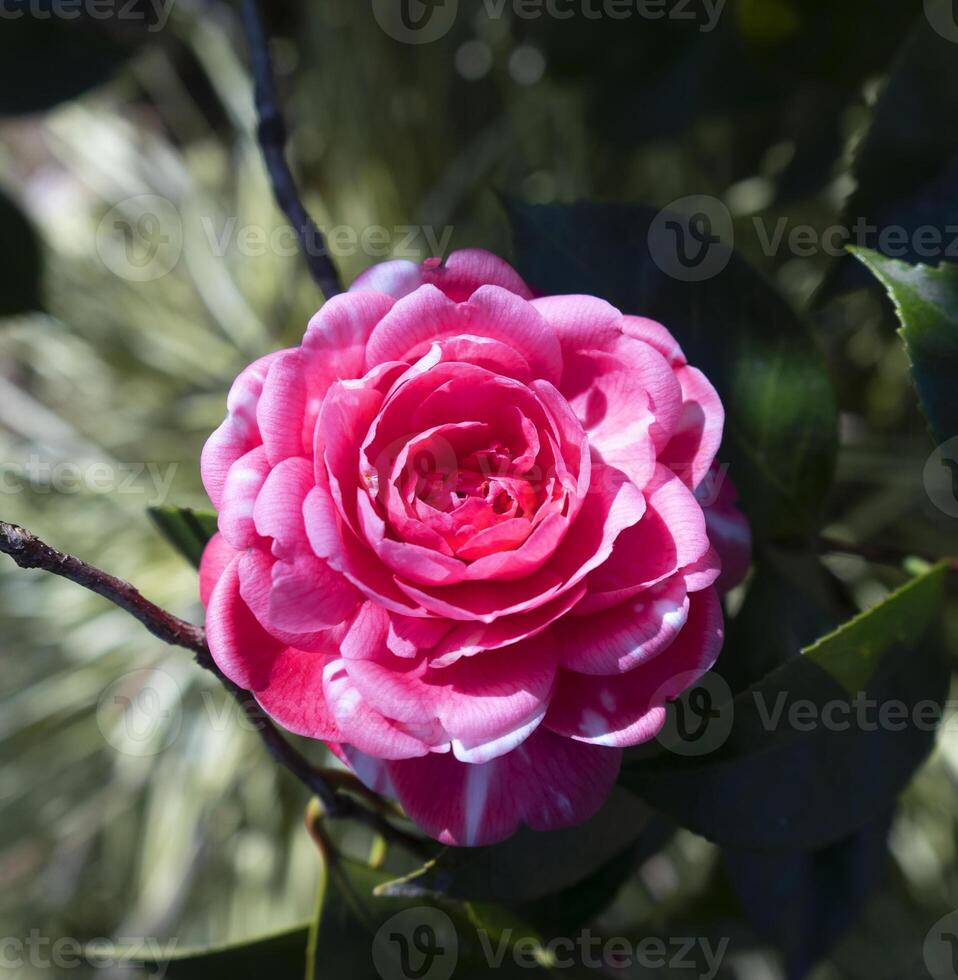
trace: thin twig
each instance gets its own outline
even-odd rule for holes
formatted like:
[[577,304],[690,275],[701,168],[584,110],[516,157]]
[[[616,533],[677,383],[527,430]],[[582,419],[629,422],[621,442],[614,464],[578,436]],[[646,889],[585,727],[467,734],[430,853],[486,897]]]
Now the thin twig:
[[154,635],[165,643],[192,651],[199,665],[213,672],[251,721],[272,758],[291,772],[319,799],[326,814],[333,818],[354,818],[391,841],[400,844],[418,856],[426,854],[423,842],[391,824],[381,815],[362,806],[353,797],[333,788],[322,773],[289,743],[250,693],[226,677],[215,662],[208,647],[204,630],[179,618],[146,599],[130,584],[74,557],[56,550],[22,527],[0,521],[0,552],[9,555],[20,568],[43,570],[67,579],[105,598],[134,617]]
[[297,233],[303,254],[311,275],[327,299],[342,292],[343,288],[338,272],[329,257],[324,237],[301,201],[286,155],[287,127],[279,105],[268,41],[261,17],[258,0],[243,0],[242,9],[243,22],[249,48],[257,116],[257,135],[276,201]]

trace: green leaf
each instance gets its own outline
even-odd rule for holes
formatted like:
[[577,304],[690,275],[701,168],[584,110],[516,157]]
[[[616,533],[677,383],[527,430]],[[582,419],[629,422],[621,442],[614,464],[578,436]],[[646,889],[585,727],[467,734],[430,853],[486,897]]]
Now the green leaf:
[[787,978],[806,978],[813,968],[856,923],[864,905],[879,882],[886,866],[886,841],[892,814],[890,808],[853,835],[817,851],[724,849],[723,856],[725,868],[751,925],[758,935],[774,944],[785,957]]
[[147,976],[162,976],[170,980],[258,980],[268,976],[301,977],[305,962],[309,924],[303,924],[270,935],[219,946],[177,950],[172,942],[168,951],[161,954],[154,949],[141,949],[138,944],[108,949],[93,944],[86,952],[91,963],[104,966],[120,964],[124,967],[141,967]]
[[755,567],[742,608],[728,624],[725,643],[716,669],[735,694],[745,690],[782,664],[799,655],[802,649],[830,631],[847,616],[847,609],[838,604],[831,581],[817,554],[764,548],[756,556]]
[[821,355],[807,329],[775,289],[736,254],[727,254],[728,264],[704,281],[689,282],[670,277],[652,258],[676,249],[665,220],[656,210],[641,205],[578,204],[539,206],[510,201],[506,204],[512,225],[518,269],[532,287],[545,294],[584,293],[604,298],[624,312],[659,320],[678,338],[690,362],[702,370],[718,390],[726,410],[726,433],[719,459],[728,465],[757,536],[778,540],[807,534],[817,528],[823,501],[832,481],[837,445],[837,415],[834,393]]
[[946,262],[935,268],[922,265],[912,266],[863,249],[855,249],[854,253],[884,285],[892,301],[901,324],[899,333],[904,342],[923,409],[937,442],[942,443],[958,435],[958,400],[955,396],[955,382],[958,377],[958,266]]
[[20,314],[41,308],[41,285],[42,265],[41,250],[33,227],[17,205],[7,196],[0,191],[0,270],[0,317]]
[[[958,93],[955,86],[941,83],[942,78],[952,78],[958,70],[958,51],[953,0],[926,0],[923,10],[913,10],[911,30],[903,31],[898,53],[891,66],[881,68],[886,80],[875,105],[867,134],[858,144],[851,170],[855,188],[843,210],[842,227],[850,229],[855,245],[872,248],[913,264],[946,256],[955,243],[954,229],[958,220],[958,128],[941,122],[958,115]],[[821,304],[846,288],[866,285],[868,275],[847,255],[834,265],[816,300]]]
[[380,894],[412,897],[437,895],[463,899],[517,903],[539,899],[579,883],[626,850],[641,836],[651,817],[649,810],[633,795],[620,788],[613,793],[595,817],[580,826],[545,832],[535,832],[525,828],[504,843],[480,848],[447,848],[433,860],[404,878],[387,882],[380,890]]
[[733,700],[734,720],[726,742],[707,756],[686,758],[663,753],[647,761],[631,763],[623,771],[622,782],[675,821],[723,845],[735,847],[819,849],[854,832],[891,805],[930,750],[947,689],[948,673],[936,644],[923,639],[941,610],[947,566],[939,563],[873,607],[790,660]]
[[196,511],[192,509],[172,506],[147,508],[149,516],[158,529],[181,555],[198,569],[205,545],[217,531],[217,514],[212,511]]
[[156,22],[156,10],[149,4],[123,2],[127,15],[119,25],[124,31],[111,30],[115,25],[81,15],[80,5],[70,5],[73,15],[57,17],[51,0],[5,0],[5,10],[0,38],[0,116],[41,112],[81,95],[91,88],[106,81],[131,54],[133,42],[158,37],[151,31]]
[[[553,957],[536,932],[505,909],[489,904],[464,903],[438,897],[382,895],[382,888],[392,876],[332,853],[326,861],[326,880],[320,890],[316,920],[310,930],[308,980],[338,980],[341,976],[356,980],[378,980],[382,977],[427,976],[434,975],[455,976],[457,980],[482,980],[491,974],[510,980],[541,976]],[[575,970],[562,973],[575,978]]]

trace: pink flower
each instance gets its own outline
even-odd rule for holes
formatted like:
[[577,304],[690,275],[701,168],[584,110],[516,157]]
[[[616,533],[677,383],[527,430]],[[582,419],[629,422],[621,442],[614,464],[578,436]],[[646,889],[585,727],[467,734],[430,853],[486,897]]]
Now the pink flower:
[[[536,298],[511,268],[490,253],[462,250],[443,263],[388,262],[371,269],[312,318],[301,346],[267,355],[241,373],[230,392],[227,418],[206,444],[201,465],[205,487],[219,511],[219,533],[208,545],[200,575],[210,647],[219,666],[287,730],[325,741],[370,787],[396,796],[414,821],[443,842],[470,846],[502,840],[523,823],[542,830],[582,822],[598,809],[616,780],[622,748],[653,738],[664,721],[664,706],[712,666],[722,645],[723,621],[716,585],[725,552],[728,587],[747,569],[750,545],[747,525],[712,465],[722,437],[723,408],[713,388],[664,327],[583,295]],[[696,495],[718,507],[710,519]]]

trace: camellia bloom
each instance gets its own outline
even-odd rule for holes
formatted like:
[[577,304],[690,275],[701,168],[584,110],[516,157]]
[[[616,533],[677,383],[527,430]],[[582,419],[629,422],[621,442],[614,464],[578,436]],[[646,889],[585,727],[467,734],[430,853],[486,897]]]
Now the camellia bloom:
[[724,411],[716,392],[664,327],[583,295],[537,298],[511,268],[490,253],[462,250],[443,262],[388,262],[374,267],[312,318],[301,345],[260,358],[238,377],[228,397],[228,417],[207,443],[202,462],[204,484],[219,513],[219,532],[205,552],[200,578],[210,647],[219,667],[288,730],[325,741],[372,788],[395,796],[418,825],[445,843],[473,845],[503,840],[521,824],[546,830],[583,821],[598,809],[616,780],[622,749],[652,738],[664,723],[665,706],[712,666],[721,648],[724,621],[716,589],[733,585],[749,565],[748,527],[713,462],[722,437]]

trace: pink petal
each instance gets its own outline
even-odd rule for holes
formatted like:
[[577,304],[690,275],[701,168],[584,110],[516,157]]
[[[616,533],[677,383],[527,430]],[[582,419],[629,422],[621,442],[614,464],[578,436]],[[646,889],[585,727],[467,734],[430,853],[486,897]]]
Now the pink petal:
[[258,446],[240,458],[236,460],[229,470],[221,496],[218,524],[220,532],[234,548],[243,549],[259,542],[259,536],[256,530],[253,517],[256,501],[269,473],[269,467],[264,446]]
[[[395,303],[388,289],[381,289],[376,292],[351,292],[330,298],[310,321],[302,345],[304,362],[311,396],[321,400],[330,386],[337,381],[362,377],[365,370],[365,351],[369,336],[375,326],[389,311]],[[381,269],[394,263],[384,263],[372,268]]]
[[431,746],[406,726],[387,718],[370,706],[357,689],[342,660],[334,660],[326,666],[323,677],[323,694],[340,732],[340,739],[364,753],[383,759],[405,759],[429,754]]
[[661,654],[676,638],[687,622],[690,602],[683,577],[678,575],[661,584],[598,614],[565,618],[555,632],[560,652],[560,663],[564,668],[586,674],[598,675],[624,673]]
[[483,336],[461,335],[437,341],[443,362],[454,361],[472,364],[497,374],[501,374],[525,383],[531,380],[532,375],[527,359],[508,343]]
[[270,628],[294,634],[308,634],[337,626],[348,619],[362,599],[361,594],[343,576],[336,572],[324,561],[307,552],[301,552],[289,559],[275,562],[272,571],[272,588],[269,607]]
[[221,534],[217,533],[208,541],[201,559],[199,571],[199,588],[201,601],[205,608],[209,603],[209,599],[216,584],[228,565],[240,553],[223,538]]
[[427,658],[397,658],[386,646],[389,617],[371,602],[362,609],[343,639],[342,649],[347,671],[365,701],[387,717],[407,723],[437,718],[446,732],[467,750],[514,732],[544,713],[543,708],[551,695],[556,673],[556,657],[552,642],[536,640],[477,656],[440,670],[431,668]]
[[[507,615],[528,612],[571,590],[591,571],[607,561],[620,534],[641,520],[646,504],[642,494],[619,472],[600,463],[594,465],[592,484],[578,516],[549,562],[537,572],[516,581],[474,581],[438,588],[420,587],[397,579],[400,589],[424,609],[436,616],[489,623]],[[704,547],[708,547],[704,532],[704,518],[701,518]],[[693,506],[702,514],[695,500],[689,495]]]
[[626,341],[612,352],[581,351],[567,357],[563,391],[577,417],[589,435],[590,443],[605,462],[623,471],[640,487],[645,486],[652,474],[657,450],[666,445],[680,417],[682,406],[681,389],[671,369],[662,356],[645,346]]
[[453,252],[445,262],[426,260],[423,264],[423,281],[437,286],[458,303],[470,298],[482,285],[491,285],[503,288],[527,300],[532,299],[532,292],[511,266],[493,253],[480,249],[466,249]]
[[215,661],[226,676],[243,689],[251,691],[268,714],[289,730],[312,738],[335,739],[340,737],[326,707],[322,685],[322,675],[325,665],[335,656],[335,648],[329,645],[326,650],[310,652],[289,648],[271,636],[261,627],[240,595],[238,567],[240,559],[235,559],[222,574],[210,598],[206,624],[208,642]]
[[593,613],[610,607],[672,576],[678,571],[699,561],[708,553],[710,546],[702,510],[694,496],[677,476],[659,465],[646,492],[647,509],[642,520],[622,533],[608,560],[589,577],[587,596],[576,610],[577,614]]
[[307,389],[302,352],[299,348],[283,353],[271,363],[257,406],[257,421],[270,465],[274,466],[286,458],[303,455],[304,451],[311,446],[311,432],[308,440],[304,442],[304,421],[307,403]]
[[570,671],[560,671],[559,683],[544,724],[556,733],[596,745],[625,747],[646,741],[657,734],[665,720],[664,705],[695,683],[714,663],[721,649],[724,632],[721,606],[714,588],[691,595],[688,621],[671,645],[657,655],[624,674],[612,676],[587,675]]
[[727,592],[744,580],[751,562],[752,548],[752,537],[748,520],[737,505],[737,493],[733,484],[722,469],[714,467],[696,490],[696,495],[703,507],[709,537],[721,560],[721,573],[717,586],[720,592]]
[[232,385],[227,401],[228,416],[205,444],[201,458],[201,474],[206,491],[217,510],[220,509],[222,492],[228,472],[234,462],[262,442],[256,419],[257,404],[271,363],[285,351],[279,351],[267,355],[254,362],[241,372]]
[[660,455],[659,462],[671,469],[691,488],[697,487],[707,474],[721,445],[724,425],[724,409],[716,391],[701,372],[692,367],[684,366],[675,371],[682,388],[683,409],[681,417],[667,446]]
[[[274,617],[274,598],[282,605],[282,593],[276,596],[274,586],[274,575],[283,576],[284,572],[288,573],[288,566],[276,560],[268,551],[249,549],[240,555],[238,566],[239,589],[242,599],[261,627],[280,643],[303,650],[322,651],[328,649],[331,641],[330,629],[332,624],[323,621],[323,617],[315,617],[317,625],[295,630],[284,629]],[[314,608],[312,602],[303,602],[308,611]],[[280,621],[286,610],[280,608]],[[357,604],[354,598],[353,607]]]
[[476,846],[496,843],[512,835],[522,822],[536,830],[550,830],[583,822],[595,814],[605,800],[618,775],[621,753],[615,750],[586,746],[539,729],[516,749],[485,764],[475,765],[458,761],[453,755],[431,755],[422,759],[389,763],[389,776],[401,803],[412,819],[440,842],[461,846]]
[[356,492],[359,485],[359,449],[372,421],[382,404],[383,396],[376,390],[352,384],[337,383],[331,387],[324,401],[317,425],[317,439],[321,440],[331,496],[343,518],[349,526],[358,531],[358,521],[356,511]]
[[687,363],[685,356],[679,344],[670,332],[662,324],[650,319],[627,315],[622,318],[622,329],[627,336],[640,340],[649,345],[661,353],[674,368],[681,367]]
[[436,286],[457,303],[467,300],[480,286],[488,284],[500,286],[526,299],[531,299],[532,293],[514,270],[498,256],[480,249],[454,251],[445,262],[438,259],[427,259],[421,266],[406,260],[394,260],[374,265],[359,276],[350,287],[350,291],[361,290],[374,290],[400,299],[424,283]]
[[492,338],[515,348],[528,364],[534,376],[558,382],[562,371],[562,355],[555,333],[530,304],[513,293],[496,286],[482,286],[465,302],[457,304],[435,287],[426,285],[400,300],[375,328],[367,346],[367,366],[398,360],[411,361],[422,355],[431,342],[462,335]]
[[532,304],[554,329],[559,339],[564,357],[585,350],[610,350],[622,335],[622,313],[606,301],[594,297],[581,295],[561,295],[534,299]]
[[406,542],[397,542],[386,537],[386,528],[365,491],[361,489],[357,492],[359,518],[365,539],[376,554],[386,565],[406,580],[427,585],[444,585],[460,582],[465,578],[467,567],[464,562],[428,547]]
[[[719,553],[712,545],[701,559],[682,569],[682,575],[688,592],[697,592],[715,585],[719,579],[722,569],[722,565]],[[706,511],[706,523],[708,527],[708,515]]]
[[395,299],[400,299],[417,289],[423,282],[421,267],[410,260],[390,260],[373,265],[358,276],[349,287],[349,294],[368,291],[387,295]]
[[256,530],[261,536],[274,539],[284,554],[304,546],[307,542],[303,514],[303,505],[307,495],[314,485],[313,466],[311,461],[302,457],[293,457],[282,461],[270,471],[256,500],[253,515]]
[[564,594],[528,612],[502,617],[489,624],[468,623],[447,627],[446,634],[435,643],[428,654],[431,666],[439,669],[455,663],[462,657],[471,657],[482,652],[512,645],[540,634],[577,604],[585,592],[585,585],[579,584]]
[[424,650],[429,650],[437,645],[450,630],[451,625],[447,620],[414,618],[391,613],[386,643],[389,650],[401,657],[412,657]]

